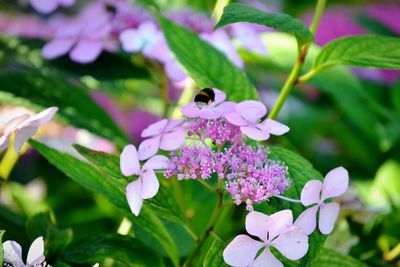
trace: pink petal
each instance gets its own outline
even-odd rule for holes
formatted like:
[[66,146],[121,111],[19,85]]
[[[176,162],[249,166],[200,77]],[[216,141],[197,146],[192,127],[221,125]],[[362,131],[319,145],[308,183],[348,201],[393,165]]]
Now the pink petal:
[[13,131],[15,131],[18,127],[20,125],[25,121],[30,118],[30,115],[28,114],[22,114],[22,115],[15,117],[10,120],[6,123],[4,128],[5,128],[4,132],[5,134],[9,134]]
[[233,113],[231,113],[225,114],[225,118],[232,124],[238,126],[247,126],[248,124],[248,122],[244,120],[242,116],[239,113],[235,112]]
[[120,167],[121,171],[124,176],[139,175],[140,171],[140,166],[139,162],[138,155],[136,148],[134,145],[128,145],[126,146],[125,146],[120,156]]
[[256,256],[257,252],[265,245],[260,242],[253,239],[246,235],[240,235],[235,237],[233,241],[227,246],[223,252],[223,257],[225,262],[232,266],[242,267],[250,266]]
[[127,52],[139,52],[143,45],[143,41],[138,31],[133,29],[127,29],[129,30],[124,30],[120,35],[119,37],[123,50]]
[[45,45],[42,49],[42,53],[44,58],[50,60],[59,57],[68,53],[76,42],[77,41],[77,37],[73,36],[71,37],[57,37],[53,40]]
[[141,176],[143,184],[142,183],[142,188],[141,195],[143,199],[148,199],[153,197],[157,194],[159,187],[159,182],[156,176],[156,175],[152,169],[147,169],[142,172]]
[[126,188],[126,194],[127,200],[131,210],[134,215],[138,216],[142,207],[143,203],[142,192],[141,194],[142,188],[142,179],[140,176],[138,179],[128,184]]
[[25,142],[35,134],[38,128],[36,127],[31,127],[27,126],[17,130],[15,134],[14,145],[15,151],[18,152],[19,152]]
[[181,126],[183,124],[184,120],[185,119],[179,119],[177,120],[168,120],[168,122],[166,126],[165,125],[165,130],[171,130]]
[[151,158],[144,164],[142,169],[144,170],[153,169],[157,170],[166,169],[169,165],[169,159],[166,157],[161,155],[157,155]]
[[142,137],[144,138],[154,136],[159,134],[163,131],[166,126],[168,122],[168,120],[167,119],[163,119],[150,125],[145,129],[142,131],[141,136]]
[[277,236],[287,231],[290,226],[292,226],[293,222],[293,216],[292,211],[287,209],[288,210],[283,210],[275,213],[270,216],[271,220],[272,219],[273,223],[268,230],[269,232],[269,240],[273,239]]
[[308,206],[315,203],[319,203],[320,199],[320,195],[322,186],[322,182],[318,180],[309,180],[304,186],[301,193],[301,201],[304,206]]
[[181,111],[183,115],[189,118],[195,118],[199,116],[199,113],[200,111],[196,104],[197,103],[192,102],[187,105],[181,107]]
[[166,134],[162,135],[160,144],[160,148],[163,150],[170,151],[177,149],[182,145],[185,143],[185,130],[183,129],[179,129]]
[[8,262],[14,266],[25,266],[25,265],[22,259],[22,251],[21,247],[17,242],[8,240],[3,243],[4,257],[4,261]]
[[244,101],[237,104],[235,109],[245,120],[253,124],[255,123],[264,116],[266,115],[267,111],[267,110],[264,104],[258,101],[248,100],[249,101]]
[[308,244],[308,237],[306,233],[299,227],[293,226],[290,230],[280,235],[278,238],[271,242],[271,246],[275,247],[282,255],[289,259],[293,260],[297,260],[303,257],[307,253],[309,245]]
[[217,112],[210,106],[204,106],[200,109],[199,113],[199,117],[205,119],[209,120],[213,119],[216,119],[222,116],[223,115]]
[[58,108],[56,107],[51,107],[39,113],[32,116],[27,120],[22,123],[22,125],[28,125],[32,127],[37,127],[42,126],[49,123],[52,119],[55,114],[58,110]]
[[0,139],[0,153],[4,151],[4,150],[8,148],[10,140],[10,136],[5,134],[6,135],[1,136]]
[[160,142],[160,136],[156,136],[156,137],[145,140],[139,145],[138,151],[139,159],[141,160],[145,160],[155,155],[157,152],[159,148]]
[[39,12],[45,14],[53,12],[58,6],[58,1],[52,0],[29,0],[33,8]]
[[230,113],[235,112],[235,108],[236,104],[235,102],[224,102],[214,107],[214,110],[218,113],[222,115],[224,115]]
[[212,90],[213,90],[215,94],[215,98],[214,103],[216,103],[217,104],[222,102],[225,101],[226,98],[226,94],[222,91],[218,89],[212,88]]
[[249,126],[244,126],[240,127],[242,133],[254,140],[266,140],[270,137],[269,133],[256,128],[257,127]]
[[246,231],[250,234],[257,237],[266,242],[268,241],[267,238],[267,233],[273,222],[271,218],[268,215],[255,211],[249,213],[246,217],[245,225],[246,227]]
[[266,248],[254,261],[251,265],[251,267],[267,267],[265,266],[272,267],[284,267],[284,266],[271,252],[269,248]]
[[348,187],[349,181],[349,177],[348,172],[346,169],[342,167],[338,167],[330,171],[325,177],[322,188],[322,192],[321,199],[324,200],[328,198],[331,198],[339,196],[345,193]]
[[100,54],[102,50],[103,46],[103,44],[101,40],[93,39],[94,40],[88,39],[80,39],[76,45],[72,50],[70,54],[70,57],[73,61],[84,64],[94,62]]
[[183,68],[179,63],[178,61],[174,60],[170,60],[165,63],[164,66],[166,74],[172,81],[177,82],[184,80],[187,76]]
[[315,230],[316,226],[317,217],[317,213],[319,206],[316,206],[309,208],[302,212],[296,220],[294,224],[294,225],[299,227],[302,228],[304,232],[308,235],[309,235]]
[[261,123],[257,125],[257,127],[274,135],[282,135],[288,132],[289,131],[289,127],[281,123],[274,120],[268,119],[266,119]]
[[322,233],[326,235],[332,232],[333,229],[337,218],[339,214],[340,208],[339,204],[335,202],[330,202],[332,203],[324,203],[320,205],[319,222],[319,229]]
[[35,266],[42,262],[45,258],[44,253],[44,244],[43,237],[37,237],[32,243],[29,249],[27,257],[27,265],[30,265]]

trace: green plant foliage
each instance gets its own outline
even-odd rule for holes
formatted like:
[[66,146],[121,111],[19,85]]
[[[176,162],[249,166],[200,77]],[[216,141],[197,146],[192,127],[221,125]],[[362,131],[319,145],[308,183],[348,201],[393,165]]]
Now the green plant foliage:
[[346,255],[344,255],[333,250],[323,248],[311,266],[314,267],[334,267],[338,266],[347,267],[367,267],[369,266],[360,261],[350,256]]
[[4,254],[3,247],[2,245],[3,241],[2,239],[5,232],[4,230],[0,230],[0,264],[2,267],[4,260]]
[[374,35],[364,35],[360,36],[355,36],[339,38],[331,42],[324,47],[322,49],[315,61],[314,69],[323,69],[337,65],[345,65],[354,67],[365,68],[400,69],[400,38]]
[[272,13],[268,13],[253,7],[248,6],[244,4],[234,3],[225,7],[223,14],[221,18],[215,27],[217,29],[229,24],[240,22],[246,22],[259,24],[268,27],[278,30],[278,31],[290,33],[296,36],[300,40],[308,41],[312,41],[314,38],[308,27],[299,20],[291,16],[286,14]]
[[[318,171],[313,168],[312,164],[302,157],[295,153],[285,149],[277,147],[270,147],[271,152],[269,155],[269,159],[279,160],[285,163],[288,167],[289,173],[292,183],[292,185],[285,191],[284,195],[293,199],[300,199],[302,189],[307,182],[315,179],[322,180],[323,176]],[[307,255],[299,261],[301,266],[310,266],[310,265],[318,254],[325,241],[326,237],[320,233],[317,228],[309,237],[309,249]],[[301,205],[301,203],[294,203],[277,199],[271,199],[270,203],[271,209],[275,208],[276,210],[291,209],[295,218],[297,218],[306,208]]]
[[225,91],[229,100],[238,101],[259,98],[257,91],[244,72],[237,67],[231,62],[227,58],[224,54],[192,32],[184,27],[180,26],[165,18],[160,16],[159,21],[162,29],[166,37],[169,46],[179,61],[193,80],[202,88],[208,87],[212,88],[214,87]]
[[115,234],[108,234],[104,235],[99,235],[75,242],[66,249],[60,257],[65,261],[74,264],[79,264],[88,263],[93,264],[104,260],[108,258],[111,258],[120,263],[124,264],[124,266],[141,266],[145,267],[150,266],[164,266],[161,256],[138,240],[132,237]]
[[223,257],[223,251],[226,245],[225,243],[218,239],[215,239],[212,244],[207,253],[204,260],[203,266],[206,267],[222,267],[229,266],[224,262]]
[[151,210],[144,208],[141,212],[140,216],[136,217],[131,213],[124,193],[113,184],[108,177],[91,165],[71,156],[57,151],[31,139],[30,143],[34,149],[47,159],[47,160],[72,179],[88,189],[97,193],[104,197],[117,208],[134,223],[151,235],[154,239],[158,241],[174,262],[174,260],[177,261],[177,253],[175,245],[169,233],[161,221],[154,214]]
[[[113,140],[120,145],[126,143],[127,138],[105,111],[104,111],[92,100],[88,94],[88,90],[77,82],[72,81],[62,76],[48,73],[44,74],[38,71],[33,70],[29,71],[10,71],[0,72],[0,84],[1,90],[10,93],[16,97],[26,99],[35,104],[45,108],[52,106],[59,106],[58,114],[64,122],[74,125],[77,127],[86,129],[100,136]],[[7,97],[12,102],[12,98]]]

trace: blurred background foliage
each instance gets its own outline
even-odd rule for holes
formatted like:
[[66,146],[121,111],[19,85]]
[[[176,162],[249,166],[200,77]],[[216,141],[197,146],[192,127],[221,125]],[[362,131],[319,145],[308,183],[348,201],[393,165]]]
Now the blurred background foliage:
[[[285,104],[279,119],[291,127],[291,131],[282,138],[270,138],[272,142],[297,152],[311,162],[322,174],[339,165],[348,169],[351,176],[351,191],[341,200],[344,208],[335,231],[328,239],[326,246],[341,253],[348,254],[371,266],[400,266],[400,85],[399,72],[386,72],[378,70],[361,70],[337,67],[322,72],[312,80],[297,87]],[[159,86],[161,81],[158,68],[150,65],[141,55],[130,56],[124,53],[105,53],[95,62],[88,65],[79,65],[65,57],[51,61],[44,61],[39,53],[44,41],[3,35],[0,41],[0,114],[9,105],[20,105],[31,108],[56,105],[61,107],[58,121],[88,130],[115,143],[117,152],[126,142],[139,143],[141,130],[163,116],[163,102]],[[2,180],[0,198],[0,229],[6,230],[3,240],[14,239],[26,247],[40,229],[29,229],[31,220],[43,220],[50,224],[51,233],[59,243],[51,247],[50,260],[57,255],[58,249],[74,241],[94,237],[99,234],[116,232],[124,216],[102,197],[89,191],[74,182],[32,150],[28,150],[16,163],[7,181]],[[320,32],[325,32],[324,39],[316,39],[324,44],[329,33],[333,38],[348,34],[349,20],[365,32],[398,37],[400,33],[400,4],[396,1],[341,0],[328,2],[326,12],[322,19]],[[271,108],[296,56],[296,43],[289,35],[270,31],[263,34],[263,40],[269,49],[266,56],[253,55],[243,50],[241,54],[246,64],[244,69],[258,89],[263,102]],[[196,183],[183,181],[178,201],[195,232],[199,233],[205,228],[215,200],[212,194]],[[214,0],[139,0],[149,10],[192,8],[210,16],[215,4]],[[315,0],[264,0],[263,4],[307,21],[315,4]],[[225,219],[217,227],[217,232],[226,239],[242,229],[245,212],[241,209],[225,210]],[[176,242],[178,253],[182,256],[187,255],[193,242],[188,235],[174,223],[162,220]],[[1,0],[0,9],[7,13],[33,13],[25,1]],[[381,17],[375,17],[365,11],[372,6],[390,6],[397,10],[397,16],[390,15],[391,23]],[[134,226],[135,236],[148,245],[160,251],[159,245],[145,232]],[[182,91],[170,87],[168,115],[172,115]],[[305,70],[309,69],[319,48],[316,44],[310,51]],[[64,10],[69,15],[86,2],[78,0],[76,7]],[[173,190],[175,181],[169,181]],[[100,145],[94,143],[93,149]]]

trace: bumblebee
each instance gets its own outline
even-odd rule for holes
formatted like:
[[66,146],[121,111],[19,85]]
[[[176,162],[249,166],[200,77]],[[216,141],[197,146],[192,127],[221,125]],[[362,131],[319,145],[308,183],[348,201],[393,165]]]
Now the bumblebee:
[[215,92],[210,88],[204,88],[195,96],[194,101],[194,102],[199,103],[203,103],[208,105],[215,101]]

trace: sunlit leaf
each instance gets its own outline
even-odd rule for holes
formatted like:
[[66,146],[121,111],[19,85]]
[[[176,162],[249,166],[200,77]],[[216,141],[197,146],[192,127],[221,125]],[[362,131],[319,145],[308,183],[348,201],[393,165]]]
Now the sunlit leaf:
[[223,251],[226,246],[227,245],[220,240],[219,239],[215,239],[208,251],[205,257],[203,265],[205,267],[222,267],[229,266],[224,262],[223,257]]

